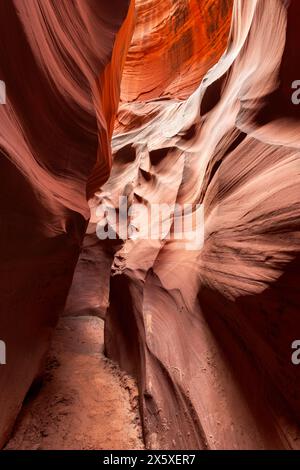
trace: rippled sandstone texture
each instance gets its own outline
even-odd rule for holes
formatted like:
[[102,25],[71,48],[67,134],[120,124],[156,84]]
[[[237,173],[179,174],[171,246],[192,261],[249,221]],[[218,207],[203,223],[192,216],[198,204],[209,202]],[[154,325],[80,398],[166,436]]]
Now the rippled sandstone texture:
[[[1,43],[8,44],[8,34],[17,29],[14,56],[23,61],[24,76],[17,75],[20,82],[29,73],[25,90],[8,76],[4,77],[11,89],[8,108],[0,108],[5,134],[0,127],[4,184],[3,211],[10,228],[3,237],[2,326],[8,345],[14,345],[10,369],[1,369],[1,413],[2,437],[6,433],[37,370],[47,341],[66,296],[88,218],[85,191],[90,199],[91,219],[65,312],[92,313],[103,317],[109,296],[110,305],[106,314],[105,337],[107,355],[138,380],[145,442],[148,447],[186,449],[264,449],[299,448],[299,369],[291,364],[291,342],[299,336],[299,111],[291,102],[291,83],[300,77],[300,53],[297,48],[300,7],[298,0],[235,0],[227,49],[224,55],[232,2],[222,0],[180,1],[137,0],[136,27],[124,68],[120,104],[113,142],[114,157],[110,179],[103,185],[111,166],[109,144],[118,97],[121,65],[125,57],[124,38],[131,35],[132,9],[113,48],[114,37],[127,13],[128,2],[111,2],[102,10],[98,1],[74,2],[72,15],[67,2],[24,1],[1,2]],[[136,240],[98,242],[95,235],[97,205],[100,200],[117,206],[120,193],[136,203],[203,203],[205,210],[205,243],[202,249],[186,251],[185,240]],[[71,38],[61,55],[47,36],[44,20],[52,17],[50,30],[57,31],[59,45]],[[8,57],[9,46],[0,59],[0,74],[21,70]],[[33,29],[26,20],[28,7],[34,16],[45,7],[48,15],[38,15]],[[64,27],[59,31],[55,17],[64,15]],[[74,29],[77,12],[81,19]],[[171,216],[168,230],[173,231]]]
[[5,443],[26,393],[38,373],[48,346],[51,333],[63,308],[70,285],[89,217],[89,212],[86,194],[91,194],[108,176],[111,164],[110,140],[113,128],[114,117],[119,101],[121,72],[133,26],[134,4],[126,0],[112,0],[106,3],[95,0],[76,1],[62,0],[15,0],[0,2],[0,77],[6,84],[7,104],[0,107],[1,224],[0,337],[6,342],[7,364],[0,369],[0,445]]
[[[165,80],[166,94],[158,75],[153,73],[154,91],[145,89],[145,101],[139,91],[143,86],[138,77],[130,87],[125,73],[135,73],[132,67],[134,52],[147,55],[147,42],[142,50],[130,48],[129,65],[125,65],[124,97],[129,101],[121,105],[113,145],[115,155],[111,176],[99,195],[100,200],[117,205],[119,195],[129,190],[130,201],[148,205],[155,203],[203,203],[205,212],[205,244],[200,250],[187,251],[182,240],[142,240],[144,228],[138,219],[140,239],[128,239],[115,255],[110,286],[110,306],[106,318],[106,353],[138,379],[146,445],[153,448],[246,449],[299,448],[299,400],[300,370],[291,363],[291,343],[299,334],[299,199],[299,109],[291,103],[291,84],[300,74],[297,21],[300,12],[298,0],[235,0],[233,9],[232,24],[226,53],[207,74],[199,87],[184,101],[175,94],[169,100],[157,98],[169,95],[171,81]],[[180,89],[191,87],[188,71],[181,76]],[[92,200],[92,223],[97,223],[94,207],[98,202]],[[212,2],[220,10],[222,2]],[[143,70],[144,62],[135,67]],[[168,227],[173,230],[171,216]],[[165,43],[161,38],[162,52]]]
[[228,30],[230,25],[232,0],[136,0],[136,24],[132,41],[127,57],[122,79],[121,100],[126,102],[137,101],[143,101],[162,96],[166,97],[187,98],[198,86],[203,76],[211,66],[215,64],[223,52],[228,36]]

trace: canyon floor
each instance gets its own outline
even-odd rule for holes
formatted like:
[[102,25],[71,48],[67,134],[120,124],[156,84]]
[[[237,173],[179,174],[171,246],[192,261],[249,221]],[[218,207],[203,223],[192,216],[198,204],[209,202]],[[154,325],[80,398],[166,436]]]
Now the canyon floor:
[[83,449],[143,449],[143,443],[138,411],[138,394],[134,381],[106,359],[103,353],[103,321],[98,317],[69,317],[61,319],[55,333],[48,358],[45,376],[40,385],[33,388],[27,396],[10,440],[5,449],[32,450],[63,449],[61,450]]

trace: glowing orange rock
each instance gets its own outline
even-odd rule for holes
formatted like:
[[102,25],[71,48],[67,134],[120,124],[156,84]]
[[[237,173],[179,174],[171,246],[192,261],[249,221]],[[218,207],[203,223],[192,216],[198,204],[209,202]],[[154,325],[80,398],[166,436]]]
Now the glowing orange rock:
[[195,90],[207,70],[215,64],[224,51],[227,41],[231,18],[232,0],[137,0],[136,25],[132,42],[127,57],[122,80],[122,90],[121,97],[122,101],[141,101],[162,96],[185,98]]

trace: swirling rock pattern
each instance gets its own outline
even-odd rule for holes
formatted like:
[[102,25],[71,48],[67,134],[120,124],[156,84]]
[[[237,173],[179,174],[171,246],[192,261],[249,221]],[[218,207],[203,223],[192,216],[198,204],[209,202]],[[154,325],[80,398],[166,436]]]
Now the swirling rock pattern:
[[112,0],[108,3],[95,0],[18,0],[8,1],[0,1],[0,78],[6,83],[7,103],[0,108],[1,221],[0,337],[6,342],[7,364],[0,369],[0,445],[5,443],[25,395],[38,372],[49,342],[50,335],[63,308],[70,285],[89,217],[87,195],[104,182],[109,173],[111,162],[110,140],[114,117],[119,101],[121,71],[131,37],[134,20],[134,4],[126,0]]
[[[138,380],[145,443],[149,448],[176,449],[300,449],[299,402],[300,370],[291,363],[291,342],[299,336],[299,198],[299,108],[291,101],[291,82],[300,78],[300,53],[297,48],[300,7],[298,0],[137,0],[136,28],[129,48],[134,26],[134,2],[115,0],[100,3],[96,0],[18,0],[0,2],[0,43],[4,46],[0,59],[0,79],[7,83],[7,105],[0,107],[0,136],[2,183],[1,208],[5,223],[1,235],[1,337],[6,341],[10,359],[0,375],[0,442],[5,442],[25,394],[37,374],[51,334],[67,296],[90,213],[91,218],[65,312],[92,313],[103,317],[110,297],[105,319],[105,353]],[[156,203],[203,205],[204,209],[204,246],[186,251],[185,240],[142,238],[147,226],[140,225],[139,237],[98,242],[95,235],[99,200],[118,208],[119,195],[125,195],[132,202],[148,207]],[[173,213],[168,218],[168,232],[174,233]],[[113,162],[109,145],[112,133]],[[119,101],[117,122],[113,124]]]
[[[248,449],[299,448],[299,400],[300,370],[291,363],[291,343],[299,334],[299,217],[300,213],[299,170],[299,110],[291,101],[291,84],[300,74],[299,52],[294,50],[300,6],[298,0],[235,0],[227,49],[219,61],[206,75],[201,84],[187,100],[157,98],[165,93],[155,86],[156,99],[144,102],[133,84],[131,93],[127,93],[129,103],[122,103],[113,144],[115,158],[111,176],[103,190],[110,195],[110,203],[116,204],[124,186],[131,185],[131,199],[143,204],[160,203],[203,203],[205,213],[205,243],[200,250],[186,251],[181,241],[129,239],[117,253],[112,268],[110,304],[106,319],[106,353],[138,379],[146,445],[153,448]],[[128,54],[132,62],[135,49]]]
[[210,67],[215,64],[223,52],[228,35],[228,29],[230,24],[232,0],[136,0],[136,24],[133,39],[127,57],[123,74],[121,99],[125,101],[143,101],[162,96],[167,97],[186,98],[197,88],[203,76]]

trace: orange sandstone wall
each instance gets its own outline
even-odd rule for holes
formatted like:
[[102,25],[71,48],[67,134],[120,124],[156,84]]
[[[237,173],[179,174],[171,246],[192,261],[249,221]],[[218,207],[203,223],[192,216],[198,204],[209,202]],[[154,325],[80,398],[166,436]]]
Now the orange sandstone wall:
[[195,90],[207,70],[216,63],[226,47],[231,18],[232,0],[136,0],[136,25],[132,41],[126,61],[122,82],[121,101],[143,101],[163,96],[179,98],[185,98]]
[[[110,178],[103,188],[103,199],[116,205],[125,188],[130,200],[147,207],[159,203],[193,204],[194,215],[198,204],[204,208],[204,244],[188,251],[184,232],[181,240],[174,239],[174,213],[170,212],[167,235],[158,240],[149,240],[145,234],[147,226],[137,214],[131,221],[139,230],[135,237],[128,237],[115,255],[111,273],[110,304],[106,318],[106,350],[108,355],[136,377],[139,383],[144,431],[147,447],[167,449],[299,449],[300,423],[300,368],[291,363],[292,341],[299,339],[300,283],[300,166],[300,107],[292,103],[292,82],[300,77],[300,62],[298,49],[300,4],[298,0],[235,0],[228,46],[225,54],[185,100],[178,100],[184,86],[190,87],[189,72],[180,78],[180,66],[168,80],[167,44],[173,37],[173,28],[164,38],[152,32],[153,50],[146,45],[144,53],[137,44],[135,65],[130,70],[131,80],[125,81],[128,102],[121,105],[118,118],[121,123],[113,139],[114,161]],[[168,3],[169,11],[187,2],[156,2],[157,9],[152,18],[163,31],[171,21],[173,14],[162,15],[161,3]],[[173,95],[168,99],[156,99],[177,82]],[[185,53],[184,40],[176,55],[178,65]],[[209,14],[203,17],[202,29],[207,30]],[[221,13],[221,2],[212,2],[215,6]]]
[[1,231],[0,236],[0,338],[6,343],[7,364],[0,367],[0,446],[7,439],[28,389],[39,373],[52,331],[63,308],[71,282],[89,217],[89,210],[86,197],[88,181],[93,181],[92,175],[97,167],[96,183],[105,182],[111,163],[109,142],[119,99],[121,71],[133,27],[133,3],[126,0],[111,0],[105,3],[94,0],[14,0],[0,2],[0,79],[6,82],[7,103],[0,106],[0,168],[2,180],[0,194]]

